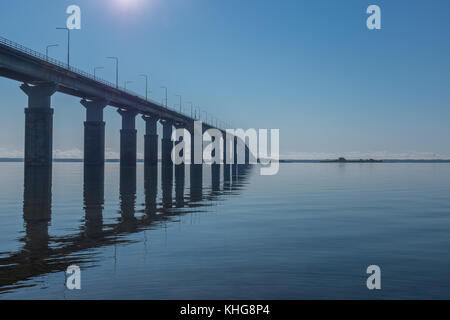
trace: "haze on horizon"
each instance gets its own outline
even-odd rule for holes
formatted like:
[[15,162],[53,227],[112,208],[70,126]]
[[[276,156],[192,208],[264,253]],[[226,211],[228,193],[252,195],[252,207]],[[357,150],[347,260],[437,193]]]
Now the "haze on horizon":
[[[159,103],[164,97],[163,85],[169,87],[169,106],[179,103],[175,94],[182,94],[185,109],[190,109],[187,100],[218,118],[243,128],[280,128],[281,158],[299,159],[350,158],[405,159],[450,159],[450,58],[448,15],[450,2],[444,0],[388,1],[384,0],[312,1],[284,0],[213,1],[153,0],[41,1],[5,0],[0,3],[0,36],[44,53],[47,45],[60,44],[49,52],[51,56],[64,62],[66,58],[66,34],[55,29],[65,25],[67,7],[74,3],[82,8],[82,30],[72,32],[71,64],[90,73],[98,66],[106,68],[98,71],[99,76],[112,82],[115,78],[113,63],[104,57],[117,55],[120,59],[120,82],[133,81],[128,88],[143,95],[146,83],[137,75],[145,73],[150,75],[150,97]],[[55,109],[54,126],[54,142],[55,158],[78,158],[82,157],[84,109],[76,98],[57,93],[51,102]],[[0,119],[0,157],[23,157],[24,111],[27,100],[19,88],[20,83],[0,78],[1,106],[3,113]],[[118,158],[121,120],[115,108],[105,108],[107,156],[111,158]],[[366,8],[372,3],[382,8],[382,31],[369,31],[366,27]],[[144,122],[138,119],[138,153],[143,153]]]

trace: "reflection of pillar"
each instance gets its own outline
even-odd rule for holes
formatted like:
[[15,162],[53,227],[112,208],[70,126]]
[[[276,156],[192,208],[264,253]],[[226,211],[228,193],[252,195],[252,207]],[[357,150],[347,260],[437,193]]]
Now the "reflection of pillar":
[[[211,165],[212,188],[212,191],[215,192],[220,191],[220,163],[214,162]],[[215,147],[211,152],[211,155],[212,159],[215,159],[216,155],[221,150],[216,151]],[[216,140],[216,137],[213,136],[211,139],[213,144]]]
[[158,158],[158,142],[157,127],[157,123],[158,119],[156,117],[144,115],[143,118],[146,123],[146,133],[144,137],[144,160],[145,166],[157,166]]
[[173,163],[171,155],[173,149],[172,132],[173,122],[169,120],[161,120],[163,127],[162,149],[162,164],[165,165],[173,165]]
[[124,221],[134,221],[135,206],[136,198],[136,167],[120,167],[120,198],[121,216]]
[[223,165],[224,175],[224,185],[229,185],[229,183],[231,180],[231,165],[225,164]]
[[203,169],[202,165],[191,165],[190,168],[190,202],[197,202],[202,201],[202,191]]
[[225,186],[230,182],[231,178],[231,165],[228,164],[228,160],[227,153],[228,152],[227,147],[227,133],[225,132],[223,132],[223,159],[224,179],[224,184]]
[[164,165],[164,163],[161,167],[162,171],[162,198],[163,208],[171,208],[172,206],[172,202],[173,180],[173,166],[172,164],[168,164]]
[[135,119],[138,112],[133,110],[117,110],[122,117],[122,126],[120,142],[120,163],[122,167],[136,167],[137,157],[137,132],[135,124]]
[[158,181],[158,166],[146,166],[144,169],[144,178],[145,200],[145,210],[147,215],[155,214],[157,205],[157,195],[158,189],[157,185]]
[[250,164],[250,151],[248,145],[245,145],[245,164],[248,165]]
[[53,110],[51,107],[51,96],[57,91],[57,85],[50,83],[47,83],[34,86],[30,86],[24,83],[21,88],[28,97],[28,106],[25,110],[25,166],[51,166],[52,160],[53,128]]
[[[184,206],[184,198],[185,176],[185,167],[186,155],[183,149],[178,156],[185,160],[180,164],[175,166],[175,195],[176,207],[180,208]],[[175,145],[177,145],[184,142],[185,136],[184,134],[179,140],[175,141]],[[175,127],[177,130],[185,128],[184,124],[176,124]]]
[[26,248],[31,252],[33,252],[39,255],[40,251],[48,249],[48,243],[49,239],[48,230],[49,223],[51,219],[51,208],[52,196],[51,192],[52,186],[52,172],[51,167],[44,166],[42,167],[33,167],[25,166],[24,192],[23,213],[23,218],[25,223],[26,235]]
[[96,238],[101,235],[103,222],[102,217],[104,201],[104,165],[99,166],[86,166],[84,170],[84,198],[85,220],[86,235],[90,238]]
[[211,168],[212,178],[212,191],[215,192],[220,191],[220,165],[218,164],[212,164]]
[[233,138],[233,159],[232,172],[233,180],[235,180],[235,178],[238,174],[237,170],[238,162],[238,143],[237,139],[238,139],[235,135]]
[[185,164],[175,165],[175,188],[176,206],[179,207],[183,207],[184,205],[184,197],[185,177]]
[[103,165],[105,158],[105,123],[103,120],[103,109],[107,106],[107,101],[90,101],[82,100],[81,103],[86,109],[86,121],[84,124],[84,164],[88,166],[92,165],[95,166]]

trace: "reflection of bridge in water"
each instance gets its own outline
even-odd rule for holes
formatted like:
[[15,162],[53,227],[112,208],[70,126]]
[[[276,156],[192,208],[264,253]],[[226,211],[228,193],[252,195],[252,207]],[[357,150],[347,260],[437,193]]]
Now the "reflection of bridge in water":
[[[169,222],[183,215],[207,210],[207,207],[214,206],[213,201],[221,201],[226,196],[237,195],[246,185],[251,166],[247,165],[212,165],[208,166],[194,165],[161,165],[161,201],[158,201],[158,166],[146,166],[144,173],[145,200],[143,214],[137,217],[136,202],[136,167],[120,167],[120,214],[114,223],[103,223],[104,195],[104,166],[85,166],[84,177],[84,205],[85,215],[84,224],[79,227],[79,232],[63,236],[51,236],[48,231],[52,213],[52,167],[25,167],[23,214],[26,235],[19,240],[24,244],[20,250],[0,259],[0,292],[6,292],[25,286],[24,281],[47,274],[65,271],[69,265],[76,264],[81,266],[96,261],[96,255],[92,249],[130,242],[124,238],[130,234],[160,227],[165,222]],[[206,168],[211,169],[211,188],[205,189],[203,185],[203,172]],[[190,173],[187,187],[185,178],[187,169]],[[190,192],[185,192],[186,187]]]

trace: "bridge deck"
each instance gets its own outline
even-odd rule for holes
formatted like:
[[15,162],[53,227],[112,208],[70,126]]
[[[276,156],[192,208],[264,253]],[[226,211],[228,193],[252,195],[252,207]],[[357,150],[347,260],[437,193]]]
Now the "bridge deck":
[[[196,120],[187,115],[167,108],[153,101],[148,100],[137,94],[120,87],[118,88],[114,84],[56,60],[4,38],[0,36],[0,76],[14,80],[28,83],[53,82],[58,84],[58,91],[70,95],[90,100],[101,99],[108,101],[108,105],[123,109],[134,109],[145,115],[156,116],[162,119],[166,119],[185,124],[191,124]],[[204,123],[205,129],[217,128],[211,124]]]

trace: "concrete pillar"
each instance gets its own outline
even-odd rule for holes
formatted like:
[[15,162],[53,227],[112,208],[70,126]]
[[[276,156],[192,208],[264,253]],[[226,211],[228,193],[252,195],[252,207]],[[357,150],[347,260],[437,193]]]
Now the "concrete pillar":
[[163,127],[162,149],[162,165],[168,165],[172,167],[173,163],[171,155],[173,148],[174,145],[172,139],[171,141],[173,126],[173,122],[170,120],[161,120]]
[[146,123],[146,133],[144,137],[144,162],[146,167],[153,166],[157,166],[158,160],[158,143],[157,126],[158,118],[151,116],[145,115],[141,117]]
[[86,121],[84,124],[84,162],[85,166],[99,166],[104,165],[105,157],[105,123],[103,120],[103,109],[107,106],[107,102],[102,100],[94,101],[88,101],[84,99],[80,102],[86,109]]
[[120,163],[122,167],[136,167],[137,157],[137,131],[135,126],[135,122],[136,116],[139,112],[132,110],[121,110],[117,110],[122,117],[122,125],[120,147]]
[[25,110],[25,166],[51,166],[52,162],[53,130],[53,115],[54,111],[51,107],[51,96],[57,91],[57,85],[53,83],[47,83],[34,86],[24,84],[20,87],[28,97],[28,106]]

